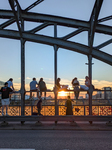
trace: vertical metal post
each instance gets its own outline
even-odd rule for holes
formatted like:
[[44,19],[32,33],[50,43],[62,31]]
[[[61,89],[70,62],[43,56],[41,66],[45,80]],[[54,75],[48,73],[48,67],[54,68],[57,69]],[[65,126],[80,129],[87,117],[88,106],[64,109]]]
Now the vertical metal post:
[[[21,38],[21,115],[24,115],[25,113],[25,42],[23,38]],[[22,19],[21,25],[21,29],[23,32],[24,28],[24,22]]]
[[91,87],[92,83],[92,56],[90,54],[88,57],[88,73],[90,81],[90,85],[89,94],[89,115],[92,115],[92,85]]
[[[58,48],[57,45],[54,45],[54,74],[55,86],[54,84],[55,90],[55,115],[58,115],[58,109],[57,96],[57,89],[56,85],[57,79],[57,52]],[[54,24],[54,37],[57,37],[57,26],[58,25]]]

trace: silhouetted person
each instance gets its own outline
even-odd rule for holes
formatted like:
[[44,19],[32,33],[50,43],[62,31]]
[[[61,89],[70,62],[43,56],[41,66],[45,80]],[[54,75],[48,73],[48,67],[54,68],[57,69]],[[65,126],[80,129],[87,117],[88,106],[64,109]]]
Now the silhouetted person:
[[72,85],[74,89],[74,93],[77,100],[79,96],[79,82],[76,77],[72,80]]
[[80,85],[80,88],[84,90],[89,90],[90,84],[90,80],[88,76],[86,76],[85,79],[85,85]]
[[62,80],[59,78],[57,78],[56,86],[59,91],[61,87],[60,81]]
[[42,96],[42,92],[44,92],[44,99],[46,99],[46,91],[47,89],[46,84],[43,80],[43,78],[40,78],[39,85],[40,92],[40,96]]
[[8,83],[8,87],[12,88],[14,91],[13,83],[13,79],[11,78],[6,82]]
[[37,93],[37,97],[39,97],[38,86],[38,82],[37,84],[36,78],[33,78],[33,81],[30,82],[30,98],[32,98],[32,92],[36,91]]
[[72,107],[73,109],[72,103],[72,99],[71,101],[70,96],[68,96],[68,98],[65,104],[65,107],[67,107],[66,111],[66,115],[73,115],[73,112]]
[[37,104],[37,107],[38,111],[37,115],[43,115],[41,114],[42,106],[42,100],[41,96],[39,96],[39,100]]
[[[8,83],[8,87],[12,89],[13,90],[14,90],[13,81],[13,79],[11,78],[6,82]],[[11,101],[11,93],[9,96],[9,97]]]
[[8,117],[8,107],[10,103],[9,96],[10,92],[14,91],[12,89],[8,87],[8,83],[6,82],[5,81],[4,87],[2,87],[0,91],[2,94],[1,96],[2,100],[1,99],[2,107],[2,117],[4,114],[4,109],[6,106],[6,114]]

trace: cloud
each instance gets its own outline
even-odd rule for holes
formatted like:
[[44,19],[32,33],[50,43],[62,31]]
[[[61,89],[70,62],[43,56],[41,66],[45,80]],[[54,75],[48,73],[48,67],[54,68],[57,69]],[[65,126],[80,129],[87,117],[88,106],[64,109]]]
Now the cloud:
[[26,78],[26,79],[31,80],[33,78],[27,77]]
[[112,82],[106,81],[107,80],[103,80],[97,81],[99,80],[93,80],[92,82],[95,87],[99,88],[108,87],[112,87]]

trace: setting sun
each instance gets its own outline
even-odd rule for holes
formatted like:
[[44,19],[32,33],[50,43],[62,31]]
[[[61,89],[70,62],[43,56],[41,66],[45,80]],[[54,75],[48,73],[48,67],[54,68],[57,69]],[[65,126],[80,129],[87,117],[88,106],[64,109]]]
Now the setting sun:
[[61,96],[66,96],[68,94],[64,91],[62,91],[58,93],[60,97]]

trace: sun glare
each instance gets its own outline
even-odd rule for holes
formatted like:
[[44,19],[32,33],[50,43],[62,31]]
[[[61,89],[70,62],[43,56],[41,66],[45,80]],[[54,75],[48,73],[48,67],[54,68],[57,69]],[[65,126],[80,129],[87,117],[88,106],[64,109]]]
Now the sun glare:
[[66,96],[66,92],[65,91],[61,91],[60,93],[59,91],[59,96]]

